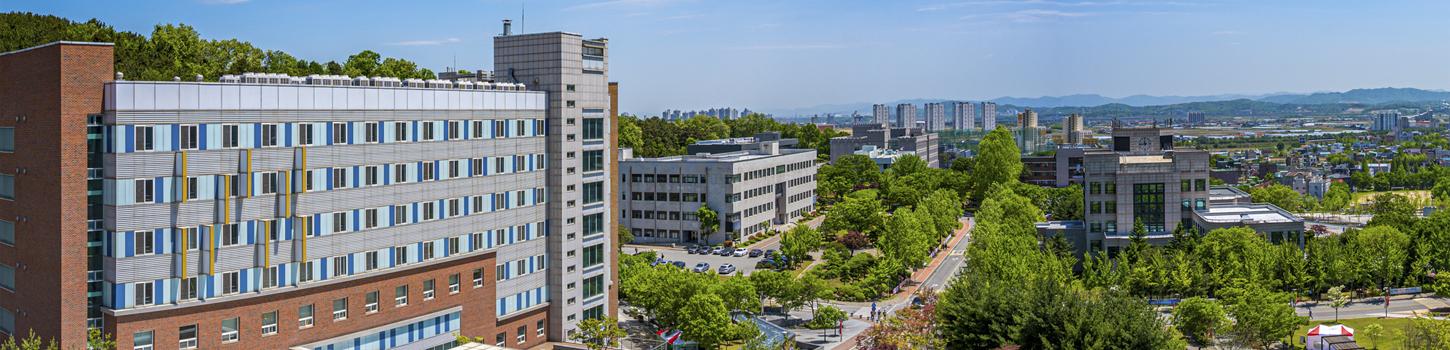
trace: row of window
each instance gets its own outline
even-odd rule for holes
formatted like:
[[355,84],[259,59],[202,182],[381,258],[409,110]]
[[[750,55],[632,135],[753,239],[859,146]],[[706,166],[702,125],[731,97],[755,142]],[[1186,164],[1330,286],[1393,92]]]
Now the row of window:
[[[146,178],[113,180],[123,185],[131,181],[132,187],[118,187],[123,190],[129,190],[131,203],[159,203],[188,200],[240,197],[244,194],[259,195],[270,195],[282,193],[282,188],[291,187],[294,193],[424,182],[545,170],[545,154],[530,154],[481,158],[441,160],[375,165],[313,169],[299,171],[257,172],[246,174]],[[116,204],[130,204],[123,201]]]
[[517,260],[506,262],[502,264],[496,265],[496,281],[502,281],[525,276],[538,272],[544,271],[547,267],[545,255],[542,254]]
[[442,141],[449,140],[489,139],[542,136],[546,134],[545,123],[542,119],[517,119],[513,120],[470,120],[294,123],[133,125],[118,125],[116,131],[128,139],[126,152],[140,152],[309,146]]
[[702,203],[707,201],[707,194],[703,192],[699,193],[654,192],[631,192],[629,199],[633,200],[673,202],[688,202],[693,203],[697,202]]
[[799,193],[789,196],[788,201],[792,203],[809,200],[814,198],[814,190],[809,190],[804,192]]
[[815,174],[811,174],[809,175],[789,180],[788,183],[788,187],[794,187],[802,185],[811,183],[811,182],[815,181]]
[[1089,214],[1101,214],[1105,213],[1112,214],[1117,212],[1117,201],[1092,201],[1089,205]]
[[[312,214],[303,218],[309,223],[308,236],[319,236],[406,225],[543,204],[546,200],[544,188],[536,188],[524,190],[402,204],[381,207],[346,210],[336,212]],[[170,242],[184,234],[186,250],[196,250],[203,246],[202,240],[206,240],[218,247],[225,247],[261,243],[264,239],[274,242],[292,240],[296,231],[303,228],[297,221],[265,219],[234,223],[126,232],[117,232],[114,241],[130,243],[113,245],[116,250],[107,252],[112,256],[125,257],[172,253],[182,244],[165,245],[161,242]],[[4,222],[0,220],[0,227],[5,227]],[[213,235],[212,229],[218,230]]]
[[[222,343],[232,343],[241,340],[242,318],[235,317],[222,320],[218,332]],[[198,347],[199,329],[197,323],[179,327],[177,349],[194,349]],[[266,336],[279,334],[279,311],[275,310],[259,314],[258,325],[261,336]],[[296,325],[299,330],[309,329],[315,325],[317,312],[315,304],[308,304],[298,307]],[[340,322],[348,319],[350,310],[350,297],[344,297],[331,300],[331,322]],[[372,315],[381,311],[381,291],[375,290],[364,294],[363,310],[365,315]],[[154,345],[154,331],[135,332],[133,339],[134,349],[152,349]],[[401,308],[409,305],[410,285],[396,286],[393,290],[393,308]],[[422,281],[421,296],[424,301],[434,300],[437,294],[435,279]],[[461,274],[455,273],[448,276],[447,285],[448,296],[461,293]],[[484,287],[484,269],[473,269],[472,274],[472,289]]]
[[1181,181],[1180,192],[1199,191],[1207,191],[1207,187],[1208,183],[1207,179],[1183,179]]
[[775,194],[774,185],[767,185],[751,189],[740,192],[734,193],[726,200],[727,203],[731,203],[766,195]]
[[640,183],[707,183],[708,176],[704,175],[656,174],[628,174],[620,176],[622,181],[627,178],[627,182]]
[[698,218],[695,212],[663,211],[652,211],[630,210],[630,218],[635,219],[673,220],[676,221],[698,221]]
[[660,229],[658,230],[645,228],[647,229],[636,229],[638,237],[660,238],[677,239],[695,237],[697,231],[689,230],[670,230]]
[[1116,182],[1090,182],[1088,185],[1088,194],[1092,195],[1101,194],[1116,194]]

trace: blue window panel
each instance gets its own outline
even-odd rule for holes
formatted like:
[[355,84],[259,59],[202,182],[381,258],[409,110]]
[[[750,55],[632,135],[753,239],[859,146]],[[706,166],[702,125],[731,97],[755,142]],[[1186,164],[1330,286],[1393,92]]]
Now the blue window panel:
[[466,196],[459,200],[462,202],[462,212],[466,215],[473,213],[470,211],[471,203],[471,196]]
[[435,179],[443,178],[442,177],[442,175],[441,160],[436,160],[432,162],[433,171]]
[[198,124],[198,134],[199,138],[198,149],[203,150],[208,149],[208,124]]
[[514,244],[515,242],[516,228],[514,227],[509,227],[507,233],[508,233],[507,242],[509,244]]
[[360,209],[353,209],[350,220],[352,223],[353,228],[351,229],[354,231],[361,231],[361,221],[360,223],[362,217],[360,213]]
[[204,283],[205,290],[203,294],[208,298],[215,296],[216,288],[214,288],[216,282],[215,279],[215,275],[210,275],[204,276],[200,278]]
[[240,278],[240,291],[244,293],[250,291],[249,286],[250,288],[249,269],[244,269],[239,272]]
[[127,305],[126,300],[128,300],[126,297],[126,284],[117,284],[113,285],[114,289],[112,305],[116,306],[116,308],[124,308],[129,305]]
[[388,226],[397,226],[396,219],[396,214],[397,206],[389,206],[386,211],[387,215],[387,220]]
[[443,330],[442,326],[442,322],[439,322],[436,318],[438,318],[439,317],[435,317],[435,320],[432,320],[434,329],[433,332],[435,334],[441,334]]
[[126,151],[128,153],[135,152],[135,131],[133,125],[127,125],[125,128],[126,137],[124,142]]
[[348,266],[347,270],[349,275],[351,275],[355,273],[354,268],[355,268],[354,259],[354,255],[356,254],[349,254],[347,257]]
[[262,127],[261,124],[251,124],[253,129],[253,141],[252,148],[260,148],[262,145],[261,138],[262,130],[261,132]]
[[382,168],[382,183],[385,185],[391,185],[392,183],[391,178],[392,180],[391,169],[394,168],[390,165],[383,165]]
[[246,244],[253,244],[257,241],[256,232],[256,227],[253,221],[249,221],[245,223],[246,231]]
[[284,123],[283,126],[283,138],[284,146],[289,147],[293,147],[292,140],[292,131],[293,125],[290,123]]
[[134,231],[126,231],[124,234],[124,257],[129,257],[134,256]]
[[498,302],[497,313],[500,317],[501,316],[505,314],[507,310],[506,306],[505,299],[499,299]]
[[171,150],[179,150],[180,127],[179,123],[170,125],[171,134],[169,138],[170,140]]
[[321,272],[320,270],[321,279],[324,280],[328,279],[328,273],[330,270],[327,265],[330,259],[322,258],[324,259],[320,259],[320,266]]
[[414,140],[415,142],[419,140],[419,132],[418,130],[419,126],[419,122],[417,121],[413,121],[410,130],[412,133],[411,140]]
[[411,343],[411,342],[415,341],[415,325],[410,323],[409,325],[408,323],[408,342]]
[[449,135],[449,122],[446,120],[444,120],[440,122],[443,130],[441,135],[444,135],[446,140],[446,136]]
[[348,132],[348,138],[347,140],[348,144],[356,144],[355,137],[357,133],[355,131],[355,123],[346,123],[346,128]]
[[325,144],[329,145],[333,145],[333,129],[331,125],[324,123],[325,135],[326,141],[325,139]]
[[278,280],[280,281],[279,285],[290,285],[288,284],[292,279],[288,268],[289,264],[277,264],[278,274]]
[[426,242],[420,242],[416,244],[416,247],[414,255],[417,259],[409,259],[412,261],[422,261],[422,253],[424,248],[423,247]]
[[354,338],[353,341],[353,349],[362,349],[361,344],[361,339],[359,338]]
[[322,175],[323,180],[326,190],[331,190],[334,188],[333,177],[331,173],[330,169],[321,169],[323,174]]
[[360,168],[360,166],[354,166],[351,171],[352,177],[352,188],[356,188],[361,187],[360,179],[362,178]]

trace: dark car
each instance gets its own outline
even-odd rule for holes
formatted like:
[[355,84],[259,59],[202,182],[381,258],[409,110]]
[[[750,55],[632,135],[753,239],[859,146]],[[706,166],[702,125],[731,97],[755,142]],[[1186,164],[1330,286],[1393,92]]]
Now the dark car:
[[767,257],[772,257],[776,255],[776,251],[772,249],[770,249],[764,251],[764,256]]
[[677,267],[681,268],[685,268],[686,264],[682,261],[673,261],[675,262],[671,262],[671,264]]
[[656,259],[650,263],[650,266],[656,266],[662,264],[667,263],[664,259],[660,258],[658,258]]
[[715,254],[721,256],[730,256],[734,251],[734,249],[728,247],[724,247],[722,246],[715,251]]
[[751,249],[749,252],[748,256],[753,258],[762,256],[764,253],[764,251],[760,249]]
[[699,252],[699,246],[692,246],[694,245],[687,247],[687,253],[690,254],[698,254]]

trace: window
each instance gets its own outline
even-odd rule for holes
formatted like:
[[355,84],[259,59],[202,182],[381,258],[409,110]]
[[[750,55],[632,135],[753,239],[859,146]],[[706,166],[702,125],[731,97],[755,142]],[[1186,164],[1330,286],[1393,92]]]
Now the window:
[[496,344],[494,345],[502,347],[506,345],[506,339],[507,335],[506,332],[501,332],[496,335]]
[[585,118],[583,121],[583,138],[586,140],[601,140],[604,136],[604,119],[600,118]]
[[374,313],[378,311],[379,297],[379,291],[373,291],[366,294],[365,305],[365,313]]
[[583,281],[583,297],[586,299],[598,296],[604,294],[603,279],[604,275],[600,275],[587,278]]
[[262,178],[261,185],[261,194],[276,194],[279,189],[279,173],[275,172],[270,172],[261,174]]
[[483,132],[485,126],[484,121],[472,121],[471,138],[477,139],[486,137]]
[[603,244],[600,244],[583,248],[583,266],[587,268],[603,264],[604,260],[604,255]]
[[265,269],[263,274],[262,288],[272,288],[277,286],[278,282],[278,268],[275,266],[270,266]]
[[149,255],[155,253],[154,248],[154,233],[151,231],[137,231],[134,235],[134,253],[136,256]]
[[425,162],[421,165],[422,171],[422,181],[430,181],[434,180],[436,176],[435,171],[436,169],[434,163],[430,162]]
[[435,280],[430,279],[423,282],[423,294],[424,300],[430,300],[434,298],[435,294]]
[[596,234],[600,234],[604,232],[604,222],[602,213],[597,213],[595,214],[590,214],[583,217],[583,223],[584,235],[588,236]]
[[199,148],[199,142],[198,125],[181,125],[179,128],[179,146],[181,150],[194,150]]
[[604,151],[602,150],[584,151],[583,168],[584,172],[600,171],[604,170]]
[[516,342],[520,344],[524,343],[526,339],[527,325],[523,326],[518,326],[516,334]]
[[590,182],[583,185],[583,200],[584,204],[589,204],[602,202],[603,199],[602,182]]
[[14,199],[15,192],[14,185],[14,175],[4,174],[0,174],[0,198],[9,199]]
[[437,140],[435,132],[436,122],[423,122],[421,126],[422,136],[420,141],[435,141]]
[[496,265],[496,281],[502,281],[506,280],[507,265],[506,264],[502,265]]
[[233,294],[239,292],[239,272],[233,271],[235,272],[222,273],[223,281],[223,285],[222,290],[223,294]]
[[[154,286],[152,282],[135,283],[135,295],[134,302],[135,306],[153,305],[154,301]],[[13,290],[13,284],[8,288]],[[7,267],[0,267],[1,270]]]
[[365,254],[365,270],[374,270],[378,268],[378,251],[370,251]]
[[186,193],[185,198],[189,200],[199,199],[199,179],[196,177],[187,177],[185,180],[186,189]]
[[393,248],[394,265],[403,265],[407,263],[407,256],[408,246],[398,246]]
[[277,334],[278,328],[278,316],[277,311],[273,311],[262,314],[262,324],[261,331],[264,336]]
[[347,298],[342,298],[333,300],[333,309],[332,314],[334,322],[335,321],[345,320],[347,317]]
[[150,151],[154,149],[154,137],[153,128],[150,126],[134,126],[134,149],[139,152],[144,151]]
[[408,132],[408,122],[393,122],[394,130],[394,142],[402,142],[407,140]]
[[183,349],[192,349],[197,348],[198,344],[197,342],[198,330],[196,325],[187,325],[179,328],[178,333],[179,335],[178,348]]
[[239,129],[238,125],[232,124],[221,125],[222,133],[222,148],[235,148],[239,146]]
[[449,290],[450,294],[457,294],[460,290],[460,275],[455,273],[449,276]]
[[449,255],[458,254],[459,252],[459,248],[461,245],[461,239],[458,237],[451,237],[446,240],[447,244],[446,248]]
[[364,177],[363,181],[365,186],[374,186],[380,184],[381,180],[381,168],[378,166],[367,166],[363,168],[364,170]]
[[343,276],[348,274],[348,256],[338,256],[333,258],[332,263],[333,271],[332,276]]
[[222,321],[222,327],[221,338],[223,343],[236,342],[239,337],[239,318],[232,318],[230,319],[226,319]]
[[527,124],[525,120],[515,120],[515,136],[525,136]]
[[154,200],[154,180],[150,179],[137,179],[135,182],[135,203],[152,203]]
[[408,286],[406,285],[395,287],[395,307],[402,307],[408,305]]
[[586,310],[581,314],[585,319],[600,319],[604,317],[603,304]]
[[310,304],[299,307],[298,315],[299,315],[298,321],[299,325],[299,329],[311,327],[313,325],[314,317],[313,319],[314,310],[314,306],[311,304]]
[[178,296],[180,300],[191,300],[197,298],[198,288],[198,282],[196,277],[190,277],[188,278],[183,278],[179,280],[179,294]]
[[536,336],[543,336],[545,332],[545,323],[543,320],[539,320],[536,324]]
[[332,123],[332,144],[347,144],[349,139],[348,130],[348,124],[339,122],[340,123]]
[[446,126],[448,130],[447,131],[447,138],[450,140],[457,140],[461,138],[461,123],[458,121],[448,121]]
[[347,168],[333,168],[331,172],[332,178],[332,184],[334,188],[347,188],[349,184],[347,180]]
[[133,334],[133,350],[150,350],[154,349],[153,344],[153,331],[145,331],[141,332],[137,332]]
[[298,269],[298,282],[307,282],[312,281],[314,277],[313,262],[311,261],[306,261],[301,263]]
[[347,232],[350,227],[348,223],[349,212],[336,212],[332,214],[333,227],[332,232],[337,233]]
[[410,177],[408,176],[408,172],[409,164],[394,164],[393,167],[394,183],[406,183],[410,181]]
[[430,242],[423,244],[423,249],[422,254],[423,252],[422,260],[429,260],[435,258],[434,249],[434,243]]
[[379,226],[378,209],[376,208],[371,208],[363,210],[363,227],[369,229],[374,228]]
[[365,139],[365,143],[375,143],[379,142],[379,128],[378,123],[374,122],[367,122],[363,123]]
[[278,125],[274,124],[261,124],[261,147],[274,147],[278,145]]
[[306,146],[314,145],[314,124],[308,123],[302,123],[298,125],[299,133],[299,137],[298,144]]
[[473,270],[473,288],[481,288],[484,284],[484,270],[480,268]]
[[221,231],[220,238],[221,238],[220,242],[222,246],[234,246],[240,244],[239,227],[235,222],[231,224],[224,224],[220,226]]

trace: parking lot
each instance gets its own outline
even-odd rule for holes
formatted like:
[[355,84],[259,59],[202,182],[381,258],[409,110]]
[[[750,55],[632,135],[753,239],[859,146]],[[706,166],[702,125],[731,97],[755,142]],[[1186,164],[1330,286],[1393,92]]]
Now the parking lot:
[[[710,274],[718,274],[719,265],[727,263],[732,264],[737,268],[736,274],[750,275],[756,268],[756,263],[760,261],[762,257],[751,257],[745,256],[741,257],[729,256],[711,255],[689,254],[682,248],[653,247],[649,248],[640,247],[638,252],[654,251],[657,256],[663,255],[663,259],[670,262],[677,261],[684,261],[686,270],[692,270],[697,263],[703,262],[709,264]],[[633,248],[626,248],[625,253],[634,253]],[[774,249],[775,247],[767,247]]]

